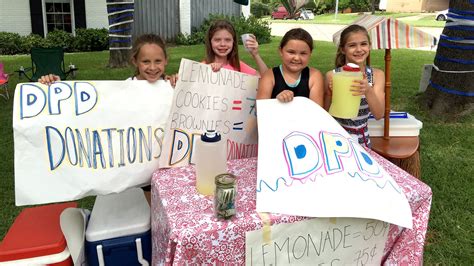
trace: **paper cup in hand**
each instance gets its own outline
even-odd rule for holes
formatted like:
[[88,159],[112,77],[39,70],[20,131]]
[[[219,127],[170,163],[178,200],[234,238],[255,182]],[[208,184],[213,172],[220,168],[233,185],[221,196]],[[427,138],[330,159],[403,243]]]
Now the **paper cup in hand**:
[[242,41],[243,44],[246,51],[250,51],[249,50],[246,45],[246,41],[250,39],[253,39],[254,38],[253,34],[250,34],[249,33],[241,35]]

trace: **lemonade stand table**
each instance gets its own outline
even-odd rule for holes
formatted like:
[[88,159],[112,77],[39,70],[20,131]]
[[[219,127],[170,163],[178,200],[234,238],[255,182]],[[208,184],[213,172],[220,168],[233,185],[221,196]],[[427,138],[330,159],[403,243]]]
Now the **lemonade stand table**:
[[[251,158],[228,161],[229,172],[234,174],[237,178],[238,195],[237,200],[237,215],[229,221],[221,222],[214,217],[212,197],[206,197],[198,194],[195,188],[195,174],[193,166],[157,170],[152,176],[152,259],[153,265],[170,264],[217,264],[224,263],[234,265],[240,265],[245,263],[245,232],[262,228],[262,221],[256,210],[256,188],[257,158]],[[397,264],[420,265],[423,260],[423,250],[427,228],[432,195],[430,187],[423,183],[375,153],[369,150],[372,157],[390,174],[403,190],[409,202],[413,217],[413,230],[405,229],[394,225],[390,225],[388,238],[385,247],[383,258],[384,264]],[[283,223],[291,223],[308,218],[304,217],[277,214],[269,214],[272,225]]]

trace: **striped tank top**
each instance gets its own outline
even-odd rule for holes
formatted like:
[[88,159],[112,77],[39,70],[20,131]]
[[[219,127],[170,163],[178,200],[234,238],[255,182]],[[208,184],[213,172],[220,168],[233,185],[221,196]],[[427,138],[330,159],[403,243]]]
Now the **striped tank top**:
[[[362,95],[359,110],[357,117],[350,119],[346,119],[334,117],[335,120],[355,139],[357,139],[359,144],[364,145],[370,148],[371,146],[367,125],[370,112],[368,104],[365,95]],[[367,66],[365,70],[368,82],[373,87],[373,72],[371,67]],[[333,72],[340,72],[342,68],[336,68]]]

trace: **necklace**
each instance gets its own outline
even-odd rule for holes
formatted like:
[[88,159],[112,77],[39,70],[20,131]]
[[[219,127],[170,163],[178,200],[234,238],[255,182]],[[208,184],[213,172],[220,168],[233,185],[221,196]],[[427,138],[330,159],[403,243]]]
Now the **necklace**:
[[283,77],[283,78],[285,81],[286,85],[292,88],[294,88],[298,86],[300,82],[301,78],[301,71],[299,74],[298,78],[295,82],[290,84],[286,82],[286,80],[284,79],[284,75],[282,67],[282,65],[279,65],[279,68],[281,73]]

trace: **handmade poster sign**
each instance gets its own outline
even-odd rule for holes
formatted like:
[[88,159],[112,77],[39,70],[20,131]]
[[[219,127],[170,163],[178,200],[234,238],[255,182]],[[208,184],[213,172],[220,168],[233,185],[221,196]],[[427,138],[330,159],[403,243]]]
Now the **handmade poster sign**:
[[193,154],[195,140],[207,129],[219,132],[227,145],[227,159],[244,158],[257,156],[257,148],[256,103],[257,77],[243,73],[220,68],[219,72],[213,72],[211,66],[182,58],[179,71],[180,76],[175,88],[170,114],[163,144],[163,155],[160,159],[160,167],[170,167],[181,166],[194,163]]
[[15,196],[17,205],[38,204],[74,200],[85,196],[120,192],[130,187],[141,186],[149,183],[152,172],[158,168],[158,159],[162,150],[162,141],[166,120],[169,113],[173,91],[168,82],[160,81],[154,84],[143,81],[78,81],[74,82],[57,82],[49,86],[38,83],[25,83],[17,85],[15,93],[13,120],[15,151]]
[[246,232],[246,265],[380,265],[388,235],[389,224],[383,221],[352,218],[315,218],[288,224],[284,223],[271,226],[270,230],[263,229]]
[[291,103],[281,103],[274,99],[257,101],[258,114],[259,145],[257,179],[257,212],[270,212],[313,217],[357,217],[381,220],[408,228],[412,228],[412,215],[407,199],[399,186],[370,155],[367,151],[351,138],[349,134],[322,108],[307,98],[296,97]]

